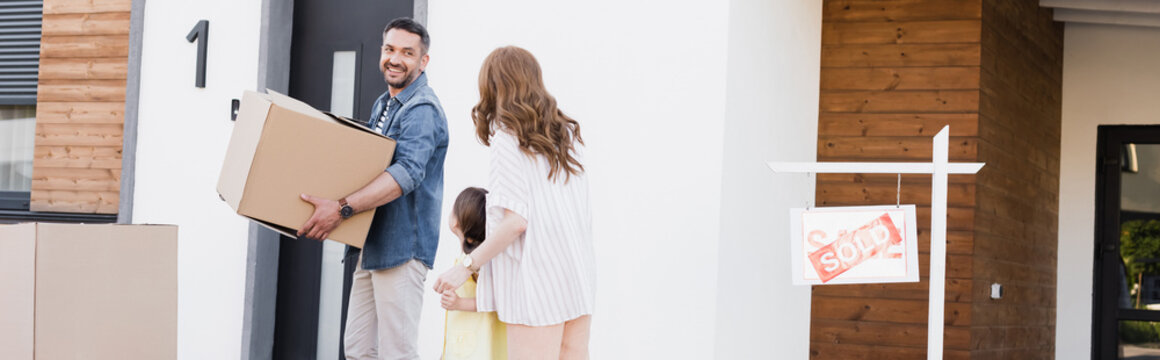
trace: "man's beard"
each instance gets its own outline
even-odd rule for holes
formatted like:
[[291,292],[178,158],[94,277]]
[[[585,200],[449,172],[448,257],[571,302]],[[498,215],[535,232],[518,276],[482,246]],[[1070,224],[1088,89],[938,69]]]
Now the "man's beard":
[[385,76],[384,77],[388,85],[393,88],[398,89],[403,89],[411,83],[418,77],[416,73],[412,73],[408,71],[403,79],[397,82],[393,82]]

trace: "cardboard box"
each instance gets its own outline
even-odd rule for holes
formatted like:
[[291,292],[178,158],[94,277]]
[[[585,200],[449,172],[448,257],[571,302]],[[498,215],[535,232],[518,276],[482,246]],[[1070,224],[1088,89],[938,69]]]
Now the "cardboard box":
[[[385,171],[389,165],[395,149],[395,142],[350,120],[319,111],[302,102],[272,91],[265,95],[247,90],[243,97],[218,184],[219,195],[239,214],[292,237],[314,212],[313,205],[300,199],[302,193],[337,200],[360,189]],[[363,212],[343,221],[330,235],[330,239],[361,248],[371,225],[374,210]]]
[[160,225],[29,224],[0,225],[0,359],[25,360],[40,359],[177,359],[177,227]]

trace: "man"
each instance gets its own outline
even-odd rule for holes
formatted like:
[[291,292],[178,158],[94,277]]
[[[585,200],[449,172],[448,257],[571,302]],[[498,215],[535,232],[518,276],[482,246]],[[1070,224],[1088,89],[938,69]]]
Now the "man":
[[443,166],[448,144],[446,119],[437,97],[427,83],[424,71],[428,61],[429,35],[422,25],[408,18],[400,18],[390,22],[384,30],[380,64],[388,89],[373,105],[369,127],[397,141],[394,157],[386,171],[361,189],[341,199],[325,199],[303,194],[302,199],[313,204],[316,210],[297,235],[312,239],[325,239],[342,221],[356,213],[377,208],[376,213],[354,275],[348,309],[344,351],[347,359],[417,359],[417,335],[426,273],[433,265],[438,239],[443,187]]

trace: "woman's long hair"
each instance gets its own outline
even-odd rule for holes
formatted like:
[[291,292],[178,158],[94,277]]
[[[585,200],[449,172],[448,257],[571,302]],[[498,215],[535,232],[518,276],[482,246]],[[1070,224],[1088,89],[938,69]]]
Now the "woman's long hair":
[[479,80],[480,101],[472,108],[472,116],[478,137],[483,144],[490,145],[489,139],[495,128],[496,123],[511,131],[518,140],[521,151],[528,155],[539,154],[544,155],[550,165],[549,180],[557,179],[564,172],[565,180],[584,171],[583,165],[573,156],[574,141],[583,144],[577,121],[567,116],[557,108],[556,100],[545,89],[539,64],[530,52],[518,47],[508,46],[496,49],[486,58],[480,71]]

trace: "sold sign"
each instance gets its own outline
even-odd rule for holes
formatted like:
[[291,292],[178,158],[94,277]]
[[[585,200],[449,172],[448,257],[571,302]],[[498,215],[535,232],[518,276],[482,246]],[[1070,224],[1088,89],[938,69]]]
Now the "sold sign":
[[897,228],[888,214],[884,213],[868,223],[852,231],[840,234],[838,239],[809,254],[809,258],[821,281],[825,283],[871,258],[882,257],[890,246],[901,244],[902,238]]

